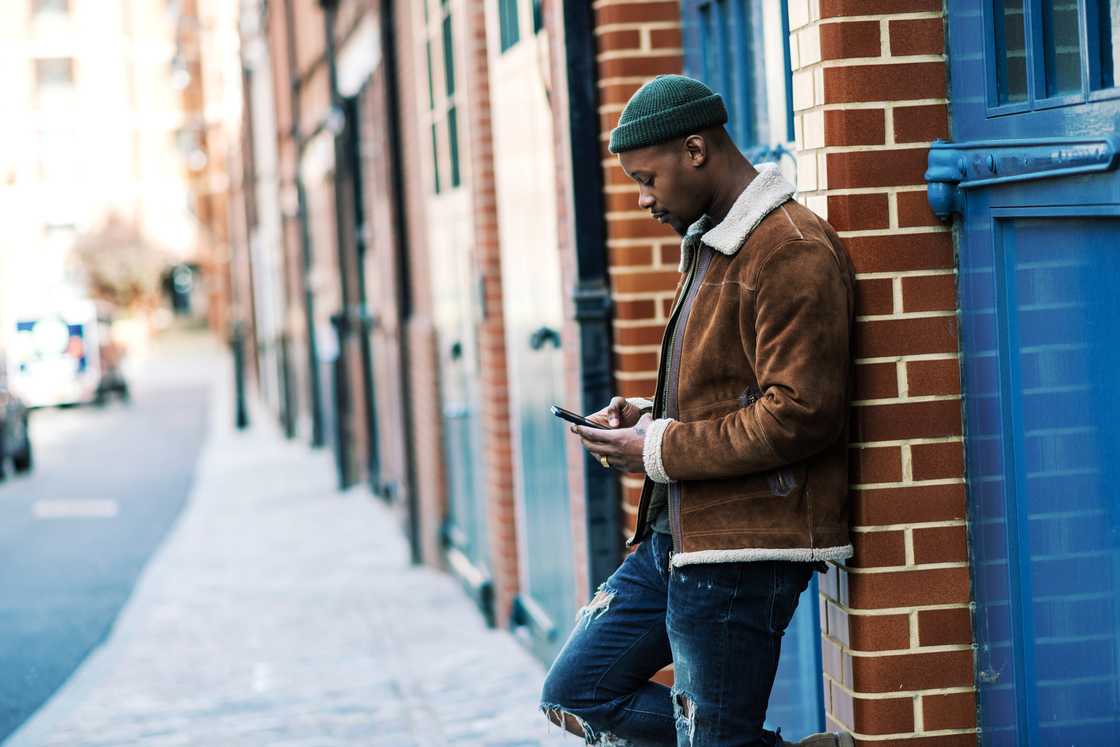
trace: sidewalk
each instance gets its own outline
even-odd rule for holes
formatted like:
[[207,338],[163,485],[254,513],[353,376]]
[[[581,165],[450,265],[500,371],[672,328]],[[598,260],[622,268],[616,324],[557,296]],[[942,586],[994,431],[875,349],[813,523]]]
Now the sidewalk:
[[507,632],[488,629],[451,576],[409,565],[407,548],[395,516],[361,489],[337,494],[330,453],[283,440],[262,409],[254,408],[254,428],[240,435],[230,428],[232,408],[226,365],[215,388],[209,430],[191,499],[164,546],[155,554],[109,640],[5,747],[91,747],[103,745],[253,747],[356,745],[379,747],[436,747],[443,745],[518,747],[579,744],[550,725],[536,708],[544,671]]

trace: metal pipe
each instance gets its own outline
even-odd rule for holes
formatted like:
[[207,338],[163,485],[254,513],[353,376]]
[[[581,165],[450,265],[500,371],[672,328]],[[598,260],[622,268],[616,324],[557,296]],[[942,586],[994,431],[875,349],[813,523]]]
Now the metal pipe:
[[304,144],[300,128],[300,105],[301,85],[296,48],[293,0],[284,0],[286,46],[291,94],[291,136],[296,148],[296,161],[294,178],[297,200],[297,213],[300,229],[303,292],[308,354],[309,380],[312,425],[311,446],[318,449],[324,445],[324,429],[314,304],[314,292],[309,279],[313,263],[313,250],[310,234],[305,187],[300,173],[299,162]]

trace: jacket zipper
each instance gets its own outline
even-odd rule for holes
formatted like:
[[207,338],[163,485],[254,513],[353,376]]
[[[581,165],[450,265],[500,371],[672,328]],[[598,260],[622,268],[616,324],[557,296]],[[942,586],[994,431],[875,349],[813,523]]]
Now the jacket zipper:
[[[675,326],[679,311],[689,292],[698,265],[702,247],[698,246],[692,257],[683,288],[671,312],[666,330],[673,329],[673,335],[663,335],[657,380],[658,388],[655,394],[653,412],[658,413],[663,400],[662,387],[667,356],[666,347],[672,340],[676,333]],[[634,534],[625,543],[626,548],[631,547],[644,532],[650,491],[643,490],[639,503]],[[679,528],[674,528],[672,490],[673,483],[670,483],[669,497],[670,521],[674,550],[679,547],[677,538],[679,533]]]

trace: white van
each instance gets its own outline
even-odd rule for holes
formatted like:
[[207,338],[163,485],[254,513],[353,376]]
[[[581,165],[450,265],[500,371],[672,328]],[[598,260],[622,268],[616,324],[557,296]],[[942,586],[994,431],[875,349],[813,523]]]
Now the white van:
[[76,301],[56,310],[37,310],[33,313],[15,313],[8,348],[8,379],[10,389],[30,407],[41,407],[94,402],[101,376],[99,331],[96,307],[92,301]]

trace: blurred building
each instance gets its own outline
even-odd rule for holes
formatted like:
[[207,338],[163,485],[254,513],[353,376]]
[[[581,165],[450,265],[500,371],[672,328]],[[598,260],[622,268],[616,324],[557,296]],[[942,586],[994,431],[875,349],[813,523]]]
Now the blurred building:
[[257,383],[290,434],[335,450],[341,487],[363,482],[398,511],[417,560],[455,572],[490,621],[514,632],[546,663],[564,642],[577,609],[618,563],[634,526],[641,479],[617,479],[584,454],[546,409],[553,401],[584,412],[600,408],[612,393],[650,396],[679,273],[679,239],[637,207],[637,191],[605,149],[607,137],[629,95],[653,75],[683,71],[704,79],[726,97],[730,132],[750,159],[776,162],[797,183],[798,199],[839,229],[856,264],[859,286],[851,472],[855,557],[812,583],[787,634],[769,717],[790,738],[830,725],[893,744],[973,744],[979,732],[999,743],[1042,743],[1070,733],[1088,743],[1120,727],[1116,494],[1111,484],[1120,434],[1104,403],[1115,330],[1113,248],[1120,233],[1115,72],[1120,41],[1114,3],[982,3],[976,0],[599,0],[593,2],[423,0],[248,0],[241,5],[241,136],[228,138],[234,309],[255,343]]
[[0,253],[0,291],[5,309],[58,305],[71,297],[85,295],[86,279],[70,255],[78,238],[98,230],[111,216],[132,228],[162,253],[159,261],[167,263],[198,261],[200,227],[190,208],[181,143],[185,117],[177,86],[175,24],[164,0],[20,0],[0,4],[0,93],[7,113],[0,123],[0,208],[5,226]]

